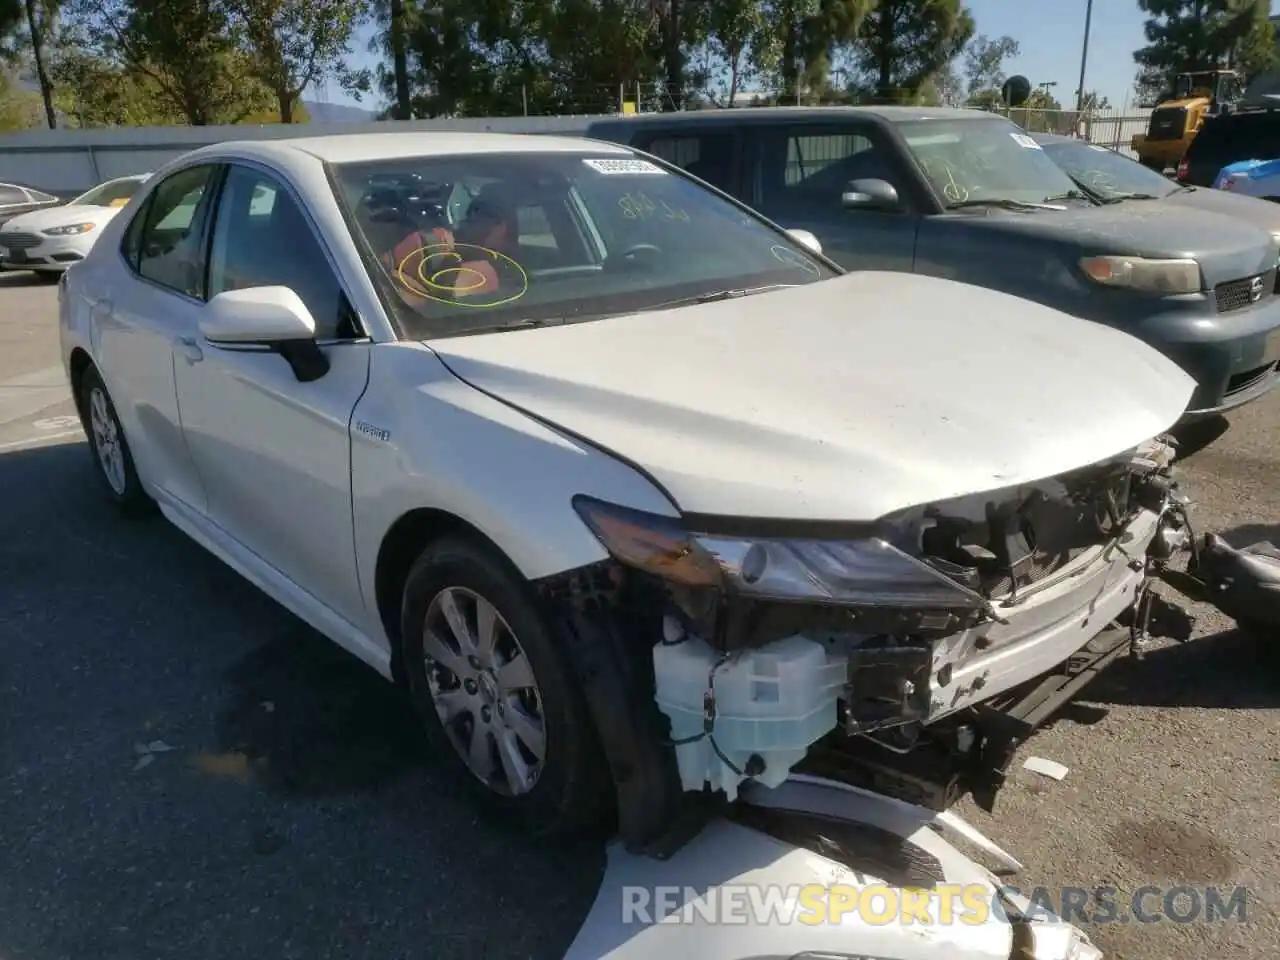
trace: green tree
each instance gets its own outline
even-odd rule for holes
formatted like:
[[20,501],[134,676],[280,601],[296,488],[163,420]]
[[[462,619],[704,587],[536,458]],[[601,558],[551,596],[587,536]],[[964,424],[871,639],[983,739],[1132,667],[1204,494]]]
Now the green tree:
[[219,0],[67,0],[73,7],[79,47],[130,73],[146,75],[154,84],[157,95],[177,110],[189,125],[238,123],[270,102],[270,94],[249,70],[250,62],[234,44],[228,10]]
[[757,0],[710,0],[707,4],[707,44],[709,53],[723,64],[728,77],[726,95],[726,105],[732,107],[742,82],[749,72],[749,55],[753,41],[759,36],[765,25],[763,7]]
[[1083,112],[1090,113],[1107,110],[1111,108],[1108,98],[1100,95],[1097,91],[1086,91],[1084,95],[1081,99],[1081,107]]
[[1005,71],[1005,61],[1018,56],[1020,52],[1019,43],[1011,37],[1005,35],[992,40],[985,35],[979,35],[970,42],[964,53],[964,77],[967,83],[966,100],[973,105],[987,107],[1000,102],[1000,91],[1007,77]]
[[353,33],[368,12],[361,0],[227,0],[231,27],[245,57],[245,69],[275,96],[280,122],[292,124],[302,95],[310,85],[328,76],[343,77]]
[[1270,68],[1275,60],[1275,30],[1269,20],[1270,0],[1138,0],[1140,9],[1149,15],[1143,26],[1147,45],[1135,51],[1134,56],[1147,86],[1171,91],[1174,76],[1180,72],[1232,68],[1241,71],[1247,80]]
[[960,0],[879,0],[878,5],[868,13],[861,27],[856,61],[862,73],[872,79],[877,98],[882,100],[913,99],[922,84],[959,55],[974,34],[973,18]]
[[51,63],[51,72],[57,90],[56,103],[70,125],[83,128],[98,127],[171,125],[185,123],[185,117],[163,96],[154,80],[147,73],[118,66],[103,58],[91,55],[78,47],[62,47]]
[[762,0],[762,30],[753,43],[753,61],[760,71],[771,78],[780,98],[788,102],[798,102],[804,90],[821,93],[827,88],[833,57],[848,50],[856,39],[863,20],[878,0]]

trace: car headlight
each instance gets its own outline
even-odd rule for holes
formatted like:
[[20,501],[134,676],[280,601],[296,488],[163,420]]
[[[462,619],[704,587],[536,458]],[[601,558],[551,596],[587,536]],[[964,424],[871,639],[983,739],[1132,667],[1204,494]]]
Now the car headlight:
[[96,224],[92,223],[80,223],[44,229],[41,232],[49,236],[62,236],[83,234],[89,232],[95,228]]
[[709,535],[687,530],[680,521],[580,496],[572,501],[577,512],[613,558],[626,565],[687,587],[709,587],[760,600],[819,603],[840,606],[986,610],[988,602],[980,595],[878,537],[843,540],[729,537]]
[[1200,266],[1195,259],[1149,259],[1138,257],[1108,255],[1082,258],[1079,262],[1080,269],[1093,281],[1101,285],[1162,294],[1188,294],[1200,292],[1203,287]]

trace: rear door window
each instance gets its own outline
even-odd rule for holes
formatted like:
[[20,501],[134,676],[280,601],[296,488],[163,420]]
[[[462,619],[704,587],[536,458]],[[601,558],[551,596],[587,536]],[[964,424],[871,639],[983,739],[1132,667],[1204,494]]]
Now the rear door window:
[[707,132],[703,133],[658,133],[637,139],[636,146],[682,169],[727,193],[733,194],[737,192],[736,136],[732,133]]

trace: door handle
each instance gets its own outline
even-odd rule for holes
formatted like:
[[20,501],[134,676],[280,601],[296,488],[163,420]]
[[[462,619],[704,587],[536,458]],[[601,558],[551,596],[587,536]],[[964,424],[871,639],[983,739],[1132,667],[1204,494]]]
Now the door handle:
[[194,337],[185,336],[177,339],[175,346],[177,350],[186,360],[189,364],[193,364],[202,361],[203,357],[203,351]]
[[110,298],[104,296],[92,301],[92,308],[94,312],[106,316],[110,316],[113,311],[113,303]]

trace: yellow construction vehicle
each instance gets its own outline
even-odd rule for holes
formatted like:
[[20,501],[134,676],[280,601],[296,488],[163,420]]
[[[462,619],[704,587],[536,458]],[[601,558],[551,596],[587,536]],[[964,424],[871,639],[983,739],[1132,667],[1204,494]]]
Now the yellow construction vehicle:
[[1202,125],[1204,117],[1238,101],[1243,91],[1242,79],[1235,71],[1224,69],[1181,73],[1176,75],[1172,97],[1160,103],[1152,112],[1147,133],[1135,135],[1132,140],[1132,149],[1144,165],[1160,171],[1176,167]]

